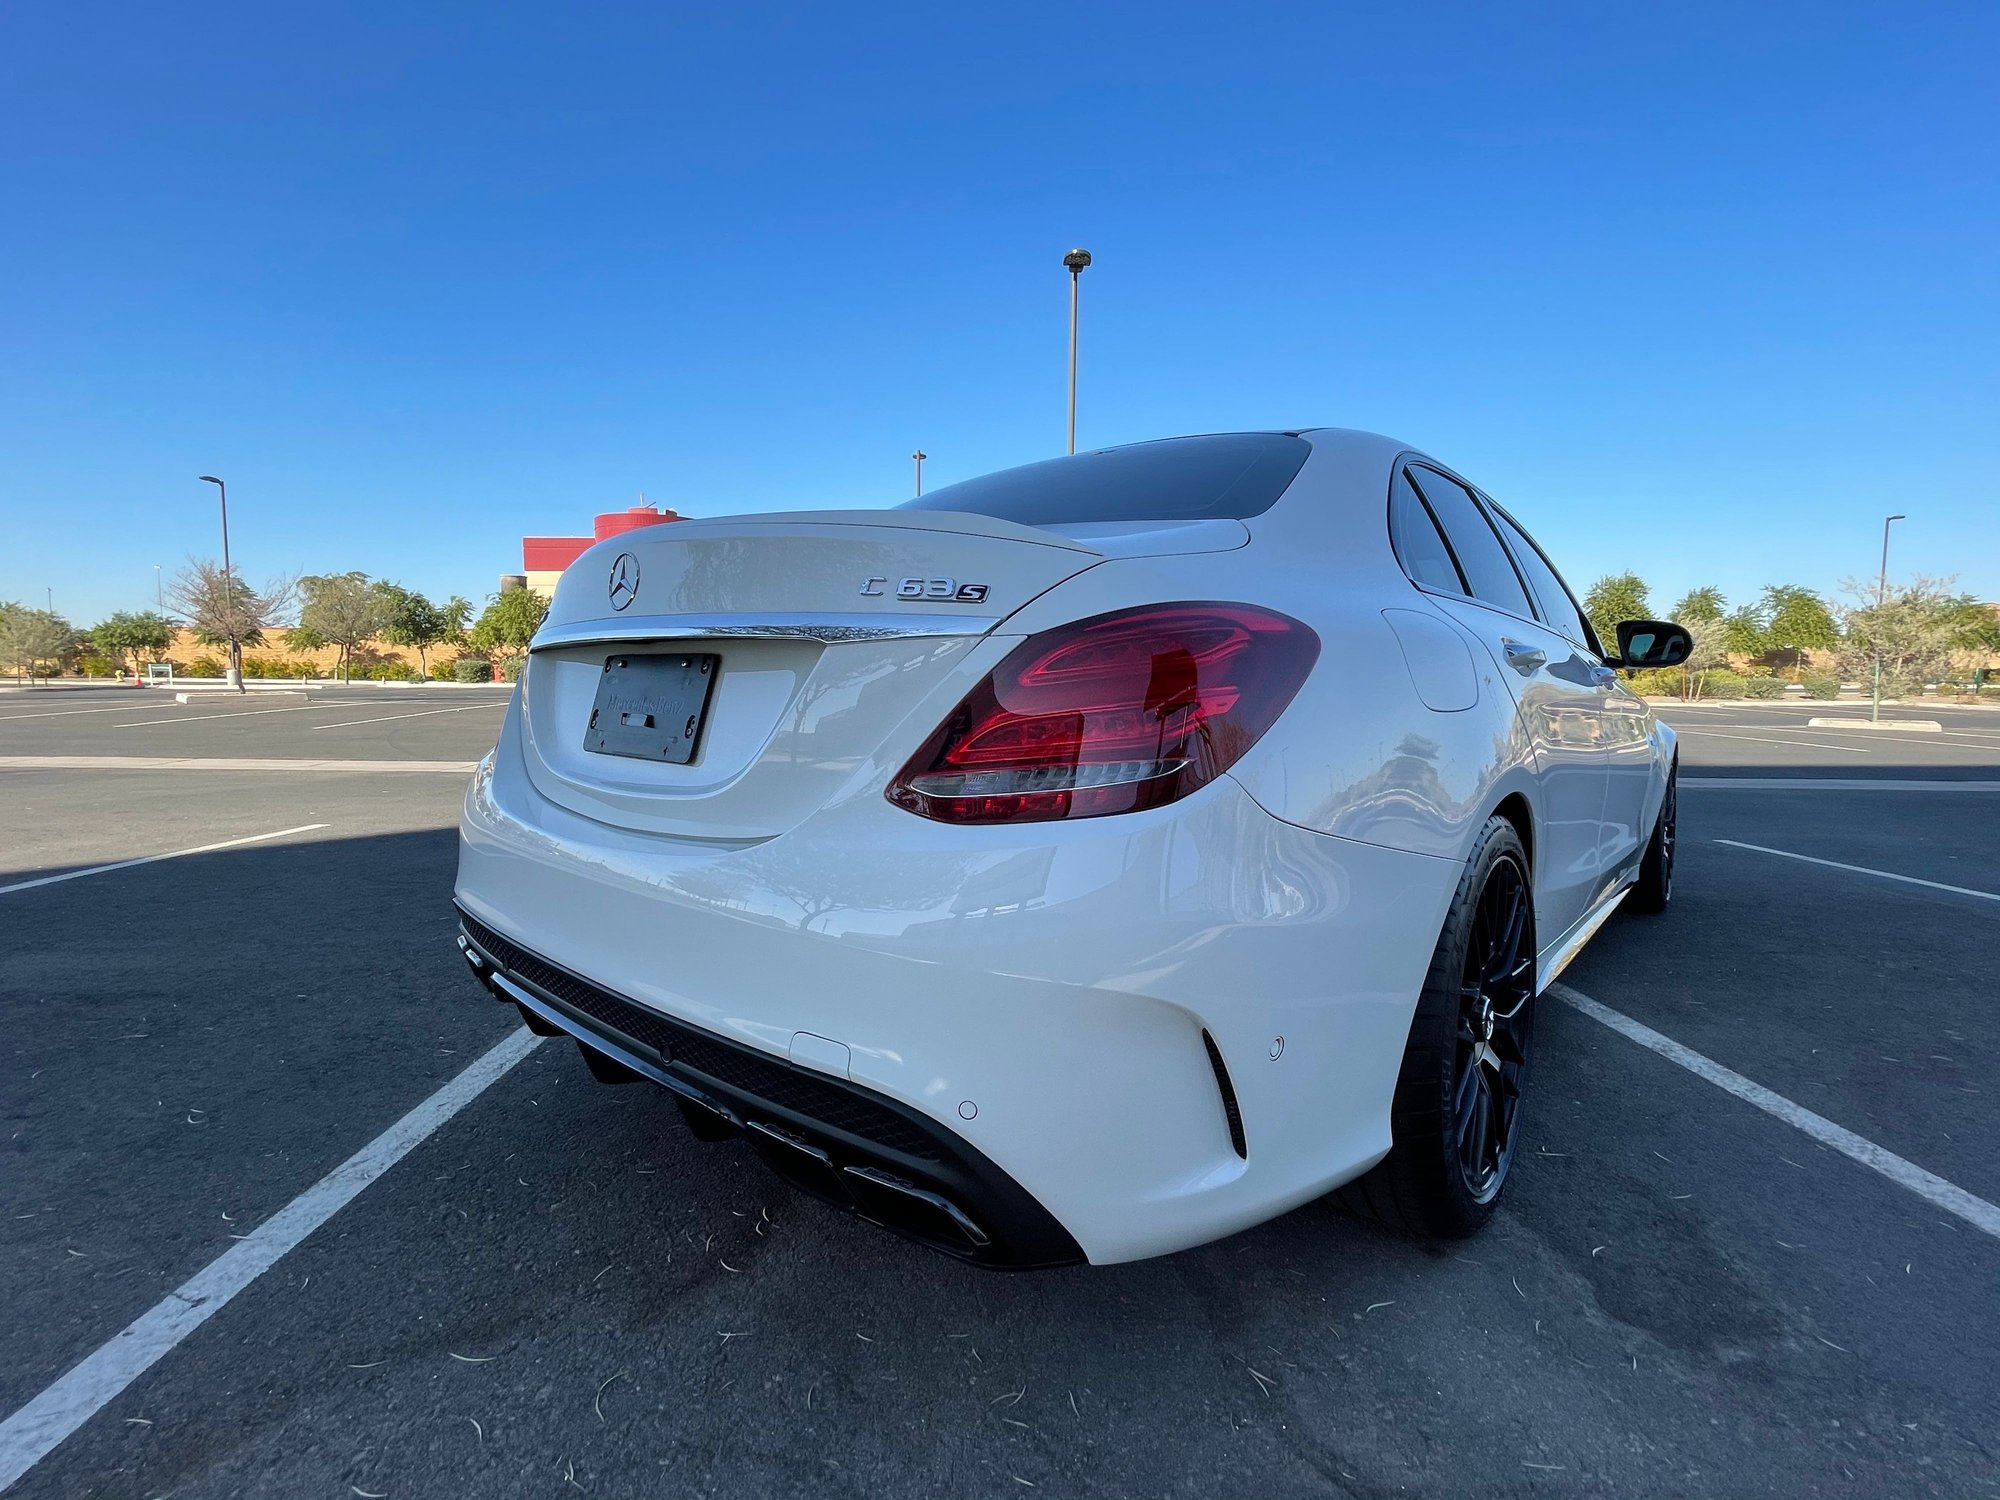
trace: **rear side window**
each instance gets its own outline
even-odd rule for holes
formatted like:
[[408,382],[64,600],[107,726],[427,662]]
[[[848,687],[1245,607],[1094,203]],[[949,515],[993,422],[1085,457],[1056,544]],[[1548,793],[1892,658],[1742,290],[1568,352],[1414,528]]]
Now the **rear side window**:
[[1407,472],[1424,495],[1450,543],[1455,558],[1474,598],[1529,619],[1535,617],[1521,581],[1491,525],[1471,494],[1462,485],[1431,469],[1413,466]]
[[1555,630],[1575,643],[1597,651],[1594,636],[1566,586],[1534,542],[1503,512],[1495,507],[1492,513],[1541,606],[1541,617]]
[[1280,433],[1249,433],[1177,438],[1113,448],[1029,464],[943,487],[898,508],[909,510],[969,512],[1032,526],[1114,521],[1246,518],[1267,512],[1294,479],[1312,450],[1304,439]]
[[1398,472],[1392,486],[1391,517],[1392,542],[1405,571],[1418,585],[1441,592],[1462,594],[1466,592],[1454,561],[1431,514],[1403,472]]

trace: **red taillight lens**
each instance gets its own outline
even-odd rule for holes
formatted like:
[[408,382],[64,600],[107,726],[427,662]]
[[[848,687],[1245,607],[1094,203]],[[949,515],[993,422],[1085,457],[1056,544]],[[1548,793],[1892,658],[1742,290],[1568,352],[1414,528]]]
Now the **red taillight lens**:
[[1274,612],[1234,604],[1178,603],[1104,615],[1046,631],[1023,642],[959,705],[889,785],[888,799],[925,817],[965,825],[1090,817],[1154,807],[1177,800],[1221,774],[1256,742],[1292,699],[1318,655],[1318,637],[1302,623]]

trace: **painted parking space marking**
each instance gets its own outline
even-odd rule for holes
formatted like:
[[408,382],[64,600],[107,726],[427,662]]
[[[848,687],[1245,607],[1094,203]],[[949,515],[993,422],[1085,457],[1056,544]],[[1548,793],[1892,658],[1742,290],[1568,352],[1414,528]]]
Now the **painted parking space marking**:
[[368,773],[409,772],[468,775],[476,769],[476,761],[440,761],[392,759],[159,757],[159,756],[0,756],[0,771],[21,770],[199,771]]
[[388,699],[365,704],[342,698],[298,705],[258,710],[241,710],[228,712],[184,713],[173,717],[122,724],[115,728],[142,727],[171,724],[204,723],[222,719],[308,711],[321,711],[346,708],[388,706],[400,703],[421,703],[435,700],[424,698]]
[[[1702,728],[1682,727],[1677,730],[1678,734],[1746,741],[1783,746],[1789,748],[1826,748],[1851,753],[1871,754],[1870,748],[1856,747],[1809,739],[1784,739],[1728,733]],[[1770,726],[1781,729],[1785,726]]]
[[316,823],[186,849],[139,857],[0,886],[0,896],[72,880],[150,864],[181,857],[206,853],[282,838],[290,835],[323,829],[331,825]]
[[2000,903],[2000,894],[1938,882],[1738,841],[1718,838],[1716,843],[1739,849],[1752,851],[1895,882],[1909,884]]
[[2000,1240],[2000,1207],[1971,1193],[1633,1019],[1559,982],[1545,992],[1584,1014],[1739,1099],[1789,1125],[1989,1235]]
[[248,710],[220,713],[185,713],[174,717],[121,724],[115,728],[145,727],[180,724],[202,723],[231,718],[269,715],[273,714],[323,710],[351,705],[336,701],[331,703],[317,703],[259,710]]
[[79,709],[51,710],[12,714],[0,714],[0,723],[52,717],[118,712],[127,713],[157,707],[157,703],[138,701],[114,707],[99,707]]
[[528,1055],[541,1039],[523,1028],[513,1032],[391,1126],[84,1359],[0,1424],[0,1491],[10,1486],[209,1318]]
[[504,708],[508,705],[502,700],[436,709],[430,709],[408,713],[332,723],[309,727],[314,731],[351,727],[395,720],[485,709]]
[[2000,792],[2000,780],[1963,780],[1880,778],[1715,777],[1681,775],[1677,784],[1681,789],[1810,790],[1924,792]]

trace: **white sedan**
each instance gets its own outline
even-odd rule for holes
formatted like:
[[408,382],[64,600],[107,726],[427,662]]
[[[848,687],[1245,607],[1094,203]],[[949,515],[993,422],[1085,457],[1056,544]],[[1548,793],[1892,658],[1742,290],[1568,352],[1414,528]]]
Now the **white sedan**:
[[1418,1234],[1464,1236],[1490,1217],[1515,1158],[1536,997],[1623,900],[1656,911],[1671,892],[1675,740],[1614,670],[1682,661],[1689,637],[1666,622],[1627,622],[1607,650],[1546,557],[1512,516],[1447,468],[1391,438],[1324,429],[1174,438],[1032,464],[944,488],[893,511],[809,511],[678,522],[600,542],[565,572],[499,736],[465,801],[457,893],[466,961],[537,1032],[572,1035],[599,1079],[664,1085],[702,1139],[744,1138],[786,1179],[866,1218],[978,1263],[1025,1266],[1149,1257],[1238,1231],[1340,1187],[1354,1207]]

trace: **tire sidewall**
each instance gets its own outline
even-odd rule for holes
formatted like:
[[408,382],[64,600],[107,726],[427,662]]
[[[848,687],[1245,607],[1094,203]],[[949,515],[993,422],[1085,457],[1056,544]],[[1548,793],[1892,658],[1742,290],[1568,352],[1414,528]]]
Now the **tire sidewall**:
[[[1498,865],[1510,860],[1517,865],[1527,896],[1530,922],[1525,940],[1532,954],[1535,941],[1533,886],[1527,853],[1517,833],[1509,821],[1495,816],[1483,832],[1455,898],[1451,914],[1440,939],[1438,958],[1430,972],[1423,1002],[1441,1014],[1450,1037],[1456,1037],[1462,975],[1480,900]],[[1492,1215],[1511,1175],[1512,1151],[1495,1190],[1483,1200],[1475,1196],[1460,1166],[1457,1144],[1451,1131],[1452,1107],[1460,1080],[1456,1043],[1441,1049],[1441,1065],[1433,1082],[1441,1129],[1429,1144],[1436,1153],[1433,1169],[1439,1174],[1453,1231],[1469,1235]],[[1524,1032],[1532,1036],[1536,997],[1531,996],[1526,1007]],[[1528,1067],[1522,1066],[1521,1081],[1525,1085]]]

